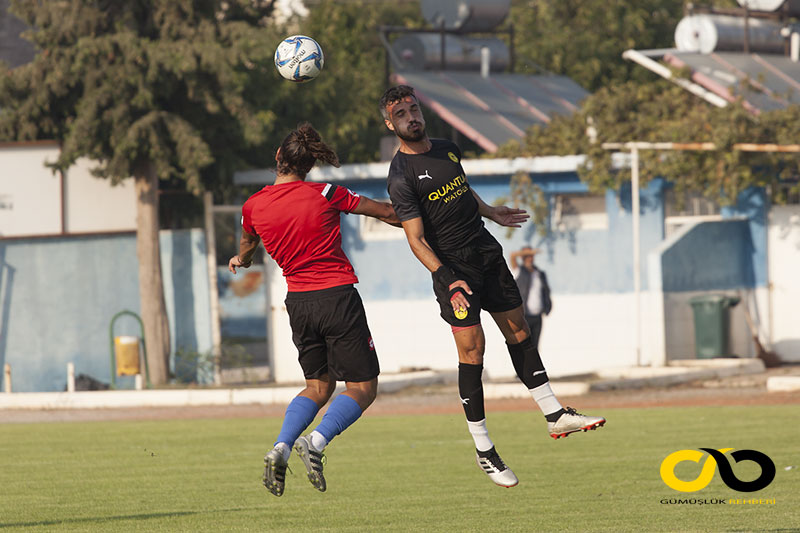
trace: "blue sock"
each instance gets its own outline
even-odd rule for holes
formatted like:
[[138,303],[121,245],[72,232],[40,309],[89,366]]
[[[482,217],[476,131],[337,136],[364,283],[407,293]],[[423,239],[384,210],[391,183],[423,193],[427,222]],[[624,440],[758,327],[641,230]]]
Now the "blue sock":
[[339,394],[333,401],[327,410],[320,423],[314,430],[318,432],[329,442],[337,435],[341,433],[361,416],[362,410],[356,401],[350,397],[344,394]]
[[287,407],[281,430],[275,444],[282,443],[286,444],[291,448],[295,441],[314,419],[319,409],[316,402],[305,396],[296,396]]

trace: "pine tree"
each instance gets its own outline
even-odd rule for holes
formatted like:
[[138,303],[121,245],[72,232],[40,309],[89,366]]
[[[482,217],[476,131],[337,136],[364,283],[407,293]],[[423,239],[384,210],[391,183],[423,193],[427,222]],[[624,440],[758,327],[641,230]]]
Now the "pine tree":
[[276,117],[259,109],[268,109],[270,92],[264,88],[273,77],[271,60],[277,33],[265,27],[265,17],[271,12],[272,2],[259,0],[60,0],[12,0],[12,11],[33,29],[28,34],[38,49],[34,62],[0,74],[0,137],[14,140],[53,139],[60,141],[63,149],[55,167],[66,169],[82,156],[98,163],[92,172],[115,182],[133,176],[137,202],[137,246],[141,307],[152,383],[161,384],[168,379],[169,333],[162,283],[158,242],[158,180],[183,180],[190,191],[200,191],[245,162],[264,164],[262,145],[275,127]]

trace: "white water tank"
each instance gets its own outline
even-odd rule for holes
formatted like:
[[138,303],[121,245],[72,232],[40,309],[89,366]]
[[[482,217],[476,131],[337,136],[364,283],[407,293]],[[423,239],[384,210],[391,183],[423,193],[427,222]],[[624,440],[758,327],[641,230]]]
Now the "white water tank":
[[423,17],[435,28],[439,28],[443,25],[446,30],[465,32],[488,32],[500,25],[506,18],[509,12],[511,4],[510,0],[421,0],[421,9]]
[[800,0],[737,0],[741,7],[746,7],[752,11],[758,11],[773,12],[780,11],[790,16],[800,16]]
[[[482,49],[487,47],[489,56],[489,69],[494,72],[500,72],[506,70],[510,62],[510,53],[508,47],[502,40],[495,38],[468,38],[449,34],[445,34],[445,69],[450,70],[481,70]],[[409,33],[401,36],[392,43],[392,48],[395,53],[403,62],[406,68],[414,70],[435,70],[441,67],[441,35],[436,33]]]
[[[678,24],[675,31],[675,42],[677,50],[691,52],[698,52],[706,54],[717,51],[744,51],[744,18],[732,16],[700,14],[684,17]],[[749,51],[755,53],[773,53],[780,54],[784,52],[785,40],[781,33],[783,25],[778,22],[761,19],[748,19]]]

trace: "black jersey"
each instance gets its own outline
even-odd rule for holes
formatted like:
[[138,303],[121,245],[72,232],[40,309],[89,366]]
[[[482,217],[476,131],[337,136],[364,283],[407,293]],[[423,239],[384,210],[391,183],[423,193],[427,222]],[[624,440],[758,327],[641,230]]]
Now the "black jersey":
[[461,163],[461,153],[457,145],[448,140],[432,139],[430,151],[420,154],[407,154],[398,151],[391,162],[388,177],[388,191],[397,215],[401,222],[422,217],[425,238],[433,250],[449,251],[461,248],[478,236],[483,226],[477,202],[472,193]]

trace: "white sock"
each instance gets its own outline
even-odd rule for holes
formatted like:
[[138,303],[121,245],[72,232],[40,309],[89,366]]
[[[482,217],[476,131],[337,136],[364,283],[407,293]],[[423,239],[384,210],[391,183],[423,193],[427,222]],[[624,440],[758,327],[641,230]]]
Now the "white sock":
[[556,412],[563,408],[551,389],[549,382],[529,390],[534,400],[538,405],[540,409],[545,416]]
[[486,419],[475,422],[471,421],[467,421],[468,427],[474,441],[477,450],[482,451],[488,451],[494,446],[492,441],[489,437],[486,425]]
[[309,436],[311,441],[312,446],[314,447],[316,451],[321,451],[328,445],[328,440],[318,431],[314,430]]
[[281,442],[275,445],[275,449],[278,449],[281,453],[283,457],[284,460],[288,461],[290,457],[292,448],[285,443]]

